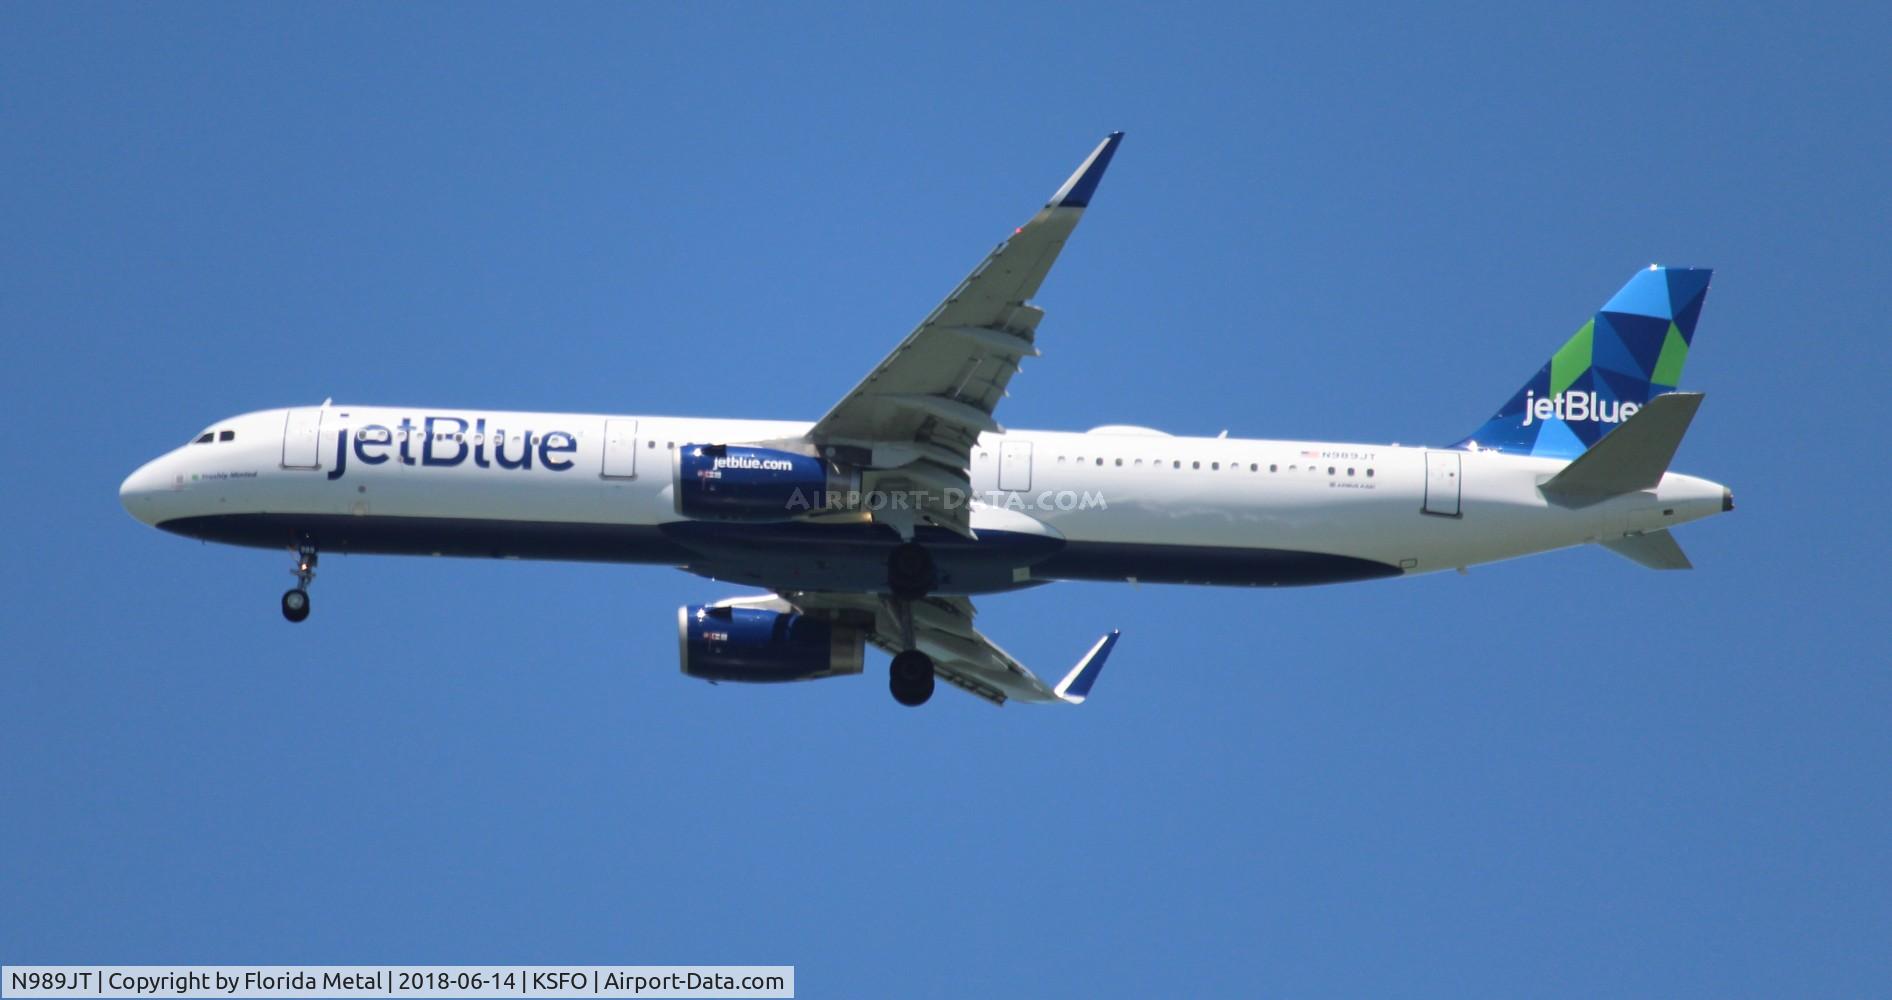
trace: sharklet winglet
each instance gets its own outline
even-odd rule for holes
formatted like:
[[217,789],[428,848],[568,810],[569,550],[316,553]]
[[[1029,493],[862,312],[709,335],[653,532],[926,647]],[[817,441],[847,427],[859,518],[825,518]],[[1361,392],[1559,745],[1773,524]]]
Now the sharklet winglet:
[[1054,693],[1063,701],[1070,704],[1080,704],[1084,702],[1121,634],[1119,630],[1114,629],[1097,641],[1079,662],[1054,689]]
[[1048,207],[1086,208],[1124,136],[1120,130],[1109,134],[1048,202]]

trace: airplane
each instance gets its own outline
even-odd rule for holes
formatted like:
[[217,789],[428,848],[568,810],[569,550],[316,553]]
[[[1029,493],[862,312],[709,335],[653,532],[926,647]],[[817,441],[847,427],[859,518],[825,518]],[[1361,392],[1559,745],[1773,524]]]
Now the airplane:
[[815,422],[341,405],[297,406],[223,419],[129,475],[119,496],[135,519],[187,538],[295,552],[295,584],[280,601],[289,622],[306,620],[320,552],[662,564],[768,592],[678,609],[680,671],[706,681],[778,682],[861,674],[868,643],[890,653],[889,691],[904,706],[925,704],[940,679],[993,703],[1083,703],[1120,635],[1110,630],[1055,684],[1047,683],[975,629],[973,597],[1070,580],[1274,587],[1413,576],[1594,543],[1654,570],[1691,567],[1670,528],[1734,509],[1728,487],[1668,469],[1703,396],[1676,391],[1712,271],[1652,266],[1635,274],[1481,427],[1450,447],[1186,437],[1120,424],[1078,433],[1004,429],[994,415],[1023,359],[1038,356],[1035,295],[1092,199],[1124,135],[1105,137],[1038,213],[1000,244],[846,395]]

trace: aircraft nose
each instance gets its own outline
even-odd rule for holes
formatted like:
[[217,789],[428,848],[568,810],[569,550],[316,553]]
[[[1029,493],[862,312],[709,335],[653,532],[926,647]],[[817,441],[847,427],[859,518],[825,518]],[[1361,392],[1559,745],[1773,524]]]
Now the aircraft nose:
[[133,517],[147,524],[155,523],[156,513],[154,499],[166,487],[157,460],[145,464],[129,475],[121,484],[119,492],[121,503]]

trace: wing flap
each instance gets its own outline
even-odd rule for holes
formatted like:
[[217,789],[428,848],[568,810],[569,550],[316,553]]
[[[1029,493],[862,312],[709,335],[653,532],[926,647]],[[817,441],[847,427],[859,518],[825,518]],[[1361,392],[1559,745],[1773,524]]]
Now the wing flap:
[[[1120,633],[1114,630],[1096,642],[1056,686],[1049,685],[972,626],[976,608],[966,598],[933,596],[912,602],[915,645],[935,660],[935,674],[950,683],[998,706],[1015,699],[1023,702],[1080,704],[1085,701]],[[874,621],[867,640],[891,655],[902,649],[898,623],[888,600],[877,595],[844,593],[790,592],[754,601],[781,601],[806,614]]]

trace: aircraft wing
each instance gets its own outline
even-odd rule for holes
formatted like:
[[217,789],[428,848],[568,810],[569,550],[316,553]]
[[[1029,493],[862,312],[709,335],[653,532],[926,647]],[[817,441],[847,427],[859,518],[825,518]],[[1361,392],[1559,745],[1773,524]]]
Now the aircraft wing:
[[810,430],[809,437],[826,454],[866,469],[863,489],[908,490],[925,497],[918,510],[877,511],[875,517],[911,539],[914,523],[929,523],[971,536],[966,505],[939,502],[947,489],[969,492],[970,454],[981,432],[1001,430],[993,414],[1022,358],[1036,356],[1035,329],[1044,312],[1029,304],[1079,221],[1122,138],[1119,132],[1108,135],[1032,219],[996,247],[908,336]]
[[[1050,685],[972,627],[976,608],[966,598],[933,596],[912,602],[915,644],[933,659],[937,676],[998,706],[1011,699],[1027,702],[1080,704],[1085,700],[1120,634],[1115,629],[1098,640],[1058,684]],[[741,598],[726,602],[773,606],[778,601],[808,616],[872,622],[868,640],[890,654],[901,651],[901,629],[888,599],[877,595],[790,591],[761,598]]]

